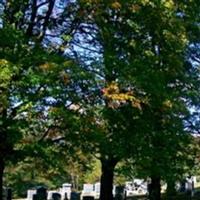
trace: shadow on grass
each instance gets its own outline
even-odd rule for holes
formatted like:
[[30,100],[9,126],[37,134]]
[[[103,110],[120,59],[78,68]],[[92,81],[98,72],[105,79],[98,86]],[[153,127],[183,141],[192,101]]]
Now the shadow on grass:
[[[164,200],[200,200],[200,193],[197,193],[193,196],[195,197],[192,197],[188,195],[181,193],[183,194],[178,194],[175,196],[171,197],[167,197],[165,196],[167,195],[163,194],[161,199]],[[125,199],[127,200],[148,200],[148,197],[146,196],[133,196],[135,197],[129,197]]]

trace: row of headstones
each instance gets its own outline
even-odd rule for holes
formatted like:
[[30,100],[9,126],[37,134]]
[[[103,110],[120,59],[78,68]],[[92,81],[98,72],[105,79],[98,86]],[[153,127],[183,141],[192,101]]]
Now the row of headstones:
[[[28,191],[31,192],[30,195],[31,196],[26,199],[31,200],[47,200],[47,189],[43,187],[39,187],[35,190],[37,191],[33,190]],[[50,199],[53,200],[69,200],[67,197],[67,193],[63,199],[60,193],[58,192],[53,192],[51,195]],[[79,200],[80,199],[80,195],[79,194],[75,192],[71,192],[70,200]]]
[[[43,187],[39,187],[35,190],[30,190],[28,191],[28,195],[27,199],[30,200],[47,200],[47,189]],[[56,193],[52,193],[51,198],[51,200],[61,200],[61,194],[54,192]]]
[[[43,187],[39,187],[35,190],[37,191],[31,195],[32,197],[33,198],[29,200],[47,200],[47,189]],[[12,200],[12,192],[10,188],[6,188],[5,190],[4,188],[4,198],[2,199],[7,200]],[[53,192],[55,193],[52,193],[51,200],[61,200],[61,194],[57,192]],[[70,200],[78,200],[80,199],[80,195],[79,194],[75,192],[71,192]],[[92,200],[95,198],[87,196],[82,198],[84,199],[82,200]],[[63,200],[69,200],[66,195]],[[118,199],[123,199],[124,198],[120,198]],[[119,194],[121,192],[120,190]],[[115,198],[117,199],[119,198]]]

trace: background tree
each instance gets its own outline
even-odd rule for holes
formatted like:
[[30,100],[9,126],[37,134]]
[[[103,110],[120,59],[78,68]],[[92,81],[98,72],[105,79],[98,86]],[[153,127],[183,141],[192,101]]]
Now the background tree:
[[[28,123],[30,129],[37,127],[35,126],[31,127],[31,117],[37,117],[37,119],[44,122],[42,126],[49,125],[41,118],[45,116],[44,112],[47,105],[52,103],[48,98],[51,91],[50,87],[53,85],[53,81],[59,82],[66,83],[66,77],[63,69],[70,64],[60,64],[64,63],[64,59],[49,51],[43,48],[44,45],[43,38],[47,37],[47,26],[49,26],[49,20],[53,15],[53,8],[54,1],[50,2],[28,1],[23,2],[17,1],[3,1],[1,4],[1,26],[0,33],[1,37],[0,46],[1,70],[1,106],[0,110],[1,116],[1,147],[0,151],[1,165],[0,192],[2,195],[2,181],[3,171],[6,163],[13,158],[22,159],[22,154],[18,153],[21,146],[17,143],[23,141],[24,137],[28,137],[28,133],[38,134],[36,129],[31,132],[28,128]],[[45,133],[44,128],[39,131],[44,131],[44,133],[39,133],[38,140],[46,134]],[[42,13],[42,5],[44,10]],[[40,37],[36,35],[40,33]],[[54,89],[54,95],[56,92]],[[40,15],[40,20],[38,19]]]
[[[52,74],[52,71],[43,67],[57,67],[52,63],[46,64],[47,59],[50,62],[57,58],[52,54],[50,55],[40,48],[31,46],[27,44],[22,33],[8,26],[5,28],[0,30],[1,38],[5,38],[1,42],[1,77],[2,77],[1,81],[1,146],[1,181],[2,179],[4,167],[8,160],[22,159],[22,153],[18,150],[22,147],[26,146],[24,139],[24,137],[28,137],[29,134],[37,134],[39,141],[44,133],[38,134],[37,130],[30,130],[33,128],[37,128],[40,124],[38,123],[37,127],[33,124],[31,125],[32,121],[31,117],[35,117],[35,119],[40,120],[43,126],[48,124],[42,118],[44,108],[41,103],[48,97],[48,91],[43,88],[50,86],[46,76],[59,80],[63,82],[59,72],[63,70],[60,68]],[[24,142],[24,145],[18,145],[19,141]],[[43,71],[49,70],[48,74]],[[55,62],[59,62],[58,58]],[[1,183],[1,189],[2,187],[2,181]]]
[[[49,145],[58,144],[63,143],[59,147],[67,146],[68,153],[76,158],[75,150],[70,142],[62,143],[64,138],[68,138],[69,129],[73,131],[71,127],[74,118],[75,110],[70,108],[72,104],[76,105],[76,102],[81,102],[81,96],[74,95],[79,90],[77,81],[79,77],[75,75],[79,73],[78,68],[70,69],[74,64],[67,59],[61,57],[74,34],[79,23],[79,19],[74,15],[78,12],[78,8],[72,1],[10,1],[3,1],[0,3],[1,15],[1,54],[2,67],[1,72],[2,84],[1,91],[1,122],[2,129],[1,140],[1,181],[3,175],[4,165],[13,158],[17,158],[17,160],[22,160],[22,155],[21,148],[26,152],[25,156],[37,156],[41,159],[49,163],[48,157],[52,152],[51,147],[44,149]],[[58,114],[64,116],[65,120],[65,134],[61,129],[63,127]],[[84,73],[79,75],[85,77]],[[0,186],[2,189],[2,180]]]

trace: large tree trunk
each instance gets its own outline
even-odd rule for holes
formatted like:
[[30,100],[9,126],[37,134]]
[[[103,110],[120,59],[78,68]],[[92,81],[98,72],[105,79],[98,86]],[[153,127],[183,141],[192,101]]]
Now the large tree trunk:
[[101,160],[101,164],[102,166],[101,171],[102,169],[101,179],[101,183],[100,196],[100,200],[112,200],[113,198],[112,189],[113,191],[113,183],[114,169],[117,163],[117,161],[112,159],[108,160]]
[[3,200],[3,178],[4,168],[5,166],[3,158],[0,158],[0,200]]
[[149,188],[149,199],[152,200],[161,200],[161,188],[160,181],[160,177],[151,177],[151,182]]

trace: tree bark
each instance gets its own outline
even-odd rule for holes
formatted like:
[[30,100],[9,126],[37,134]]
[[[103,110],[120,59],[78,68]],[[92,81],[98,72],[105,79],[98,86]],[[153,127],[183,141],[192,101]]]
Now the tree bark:
[[151,177],[151,182],[149,188],[149,199],[152,200],[161,200],[161,188],[160,181],[160,177]]
[[113,200],[113,193],[112,195],[113,185],[114,169],[117,163],[117,161],[112,159],[108,160],[101,160],[101,164],[102,166],[101,171],[102,169],[101,179],[101,183],[100,196],[100,200]]
[[3,200],[3,176],[5,164],[4,163],[3,158],[0,158],[0,200]]

